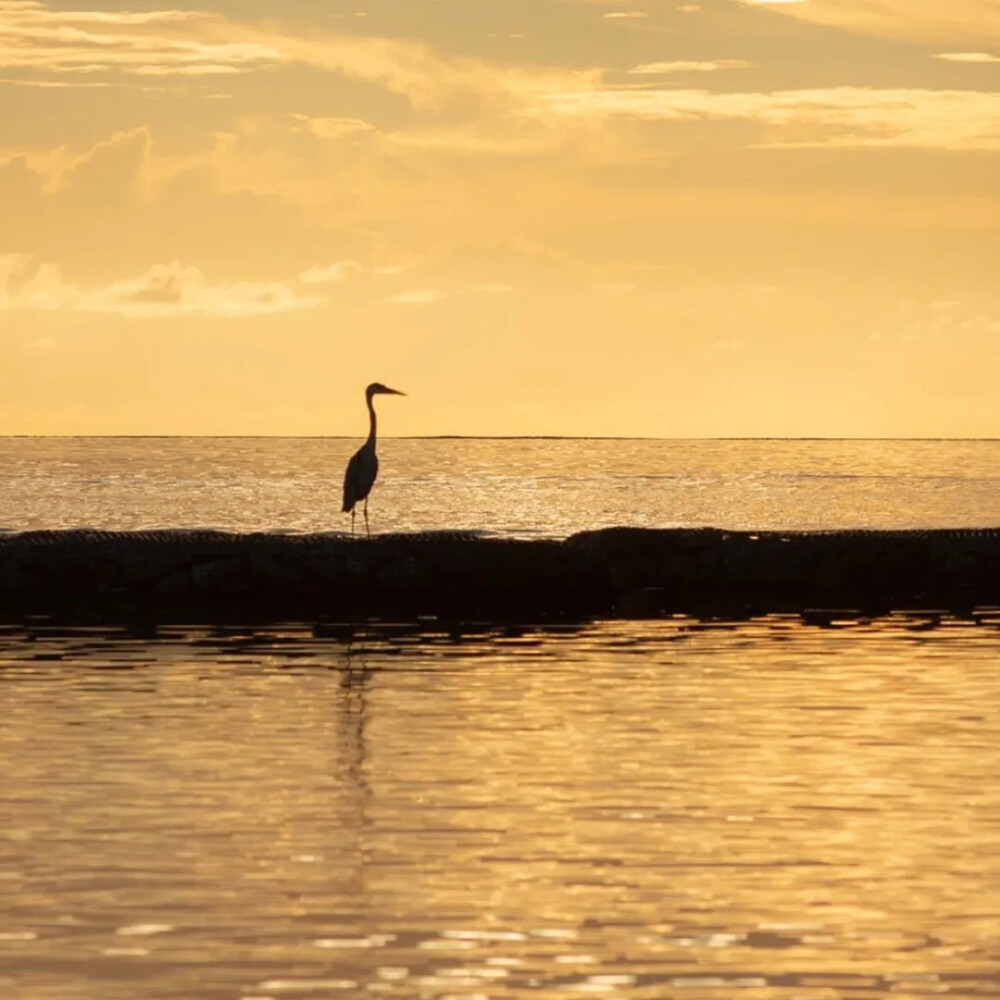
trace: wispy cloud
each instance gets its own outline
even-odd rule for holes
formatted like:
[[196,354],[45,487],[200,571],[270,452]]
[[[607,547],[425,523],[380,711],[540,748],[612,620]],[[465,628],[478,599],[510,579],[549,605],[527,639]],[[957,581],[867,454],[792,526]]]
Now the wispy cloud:
[[95,88],[107,88],[113,85],[106,81],[75,81],[5,77],[0,77],[0,85],[6,86],[44,89]]
[[[0,0],[0,72],[21,85],[43,85],[47,83],[129,81],[226,77],[301,65],[367,83],[404,96],[416,108],[438,108],[452,98],[473,96],[481,101],[514,103],[540,89],[555,91],[597,82],[599,71],[550,69],[495,63],[474,57],[438,54],[423,41],[314,31],[306,35],[268,25],[236,21],[218,13],[159,9],[141,13],[88,10],[64,11],[40,0]],[[300,127],[317,135],[332,137],[372,128],[360,118],[300,117]]]
[[297,113],[291,116],[300,130],[322,139],[338,139],[348,135],[374,131],[375,127],[366,121],[354,118],[312,117]]
[[701,90],[629,89],[605,89],[549,96],[540,104],[539,112],[574,118],[622,117],[641,120],[684,121],[752,121],[768,128],[768,134],[758,145],[853,148],[864,147],[897,147],[984,150],[1000,150],[1000,92],[919,90],[842,87],[825,89],[738,93],[720,93]]
[[742,0],[748,6],[758,6],[800,19],[861,32],[940,43],[946,39],[959,39],[982,42],[988,38],[1000,38],[1000,6],[993,0],[882,0],[874,4],[871,0],[810,0],[806,2],[783,2],[779,0]]
[[460,289],[456,291],[446,292],[439,289],[429,288],[412,289],[389,297],[387,302],[409,305],[428,305],[458,296],[467,295],[487,295],[494,296],[507,294],[513,291],[513,286],[500,283],[487,283]]
[[639,64],[628,70],[630,75],[664,75],[676,73],[697,72],[713,72],[730,69],[749,68],[752,64],[742,60],[723,59],[712,61],[667,61]]
[[350,276],[361,271],[361,265],[353,260],[346,260],[323,266],[311,267],[299,275],[299,281],[306,284],[317,284],[343,281]]
[[216,20],[210,15],[194,11],[165,10],[144,12],[81,10],[71,11],[57,10],[38,0],[0,0],[0,70],[25,71],[55,75],[95,75],[115,72],[143,76],[233,74],[285,61],[285,57],[273,47],[253,42],[214,42],[196,35]]
[[243,282],[210,284],[197,268],[185,266],[175,261],[165,265],[156,265],[139,277],[115,283],[87,294],[81,300],[82,307],[89,310],[117,312],[130,317],[193,314],[233,318],[281,312],[312,307],[325,301],[318,297],[302,297],[288,284],[280,282]]
[[564,91],[595,83],[600,79],[600,69],[568,69],[521,66],[462,56],[441,56],[424,43],[398,39],[344,35],[328,35],[304,37],[273,33],[228,21],[222,29],[226,38],[244,44],[253,44],[278,51],[288,61],[377,85],[390,92],[402,95],[417,109],[438,109],[451,99],[472,97],[493,105],[515,104],[540,91]]
[[935,58],[945,61],[963,63],[1000,63],[1000,57],[989,53],[979,52],[948,52],[935,54]]
[[88,312],[115,313],[128,318],[137,318],[193,315],[240,318],[314,307],[326,301],[318,296],[303,297],[287,282],[257,282],[209,283],[199,269],[176,262],[153,266],[143,274],[97,287],[85,288],[66,282],[56,265],[39,261],[27,254],[0,255],[0,310],[70,310]]
[[435,303],[448,297],[447,293],[438,289],[426,288],[408,290],[389,297],[387,301],[394,303],[409,305],[426,305]]

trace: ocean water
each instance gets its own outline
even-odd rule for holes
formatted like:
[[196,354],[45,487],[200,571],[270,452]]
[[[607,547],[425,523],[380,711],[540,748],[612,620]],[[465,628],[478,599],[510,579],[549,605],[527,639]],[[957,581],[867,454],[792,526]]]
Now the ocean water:
[[555,629],[361,625],[350,643],[320,640],[299,625],[245,632],[174,629],[141,638],[120,632],[8,629],[0,637],[0,995],[7,1000],[308,1000],[315,998],[555,998],[815,1000],[1000,996],[1000,619],[986,614],[975,623],[904,618],[823,629],[780,617],[733,625],[682,620],[638,623],[597,622]]
[[[902,614],[823,627],[780,615],[740,623],[686,619],[498,626],[472,622],[352,622],[318,632],[308,621],[247,628],[61,629],[37,620],[0,628],[0,990],[2,1000],[513,1000],[597,997],[609,1000],[854,1000],[1000,996],[1000,611],[984,608],[969,619]],[[374,531],[460,527],[511,535],[559,535],[604,524],[720,524],[743,527],[998,525],[995,442],[834,442],[386,441],[371,510]],[[340,530],[339,472],[357,441],[0,439],[0,521],[6,528],[208,526],[237,529]]]
[[[504,535],[561,537],[584,529],[625,524],[656,527],[713,525],[734,528],[947,527],[1000,525],[1000,441],[783,441],[775,440],[387,439],[379,443],[381,470],[369,504],[373,531],[468,529]],[[340,513],[342,473],[358,439],[203,438],[0,438],[0,529],[87,527],[127,529],[188,526],[241,530],[325,531],[349,529],[350,518]]]

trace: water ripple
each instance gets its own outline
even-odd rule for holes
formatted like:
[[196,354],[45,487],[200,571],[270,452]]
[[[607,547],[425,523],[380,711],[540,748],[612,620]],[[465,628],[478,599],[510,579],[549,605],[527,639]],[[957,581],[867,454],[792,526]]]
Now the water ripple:
[[864,998],[929,995],[1000,996],[1000,791],[1000,686],[997,613],[984,610],[967,619],[895,617],[823,625],[781,616],[745,622],[581,622],[550,627],[426,621],[146,631],[48,628],[41,622],[0,630],[0,811],[0,966],[5,1000],[100,996],[102,1000],[349,996],[499,998],[584,995],[642,1000],[666,997]]

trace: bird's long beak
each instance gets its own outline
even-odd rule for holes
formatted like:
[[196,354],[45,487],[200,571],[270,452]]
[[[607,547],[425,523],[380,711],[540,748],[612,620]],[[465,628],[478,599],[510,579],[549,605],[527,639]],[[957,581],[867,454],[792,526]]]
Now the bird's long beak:
[[385,393],[405,396],[406,393],[397,390],[391,389],[387,387],[384,391]]

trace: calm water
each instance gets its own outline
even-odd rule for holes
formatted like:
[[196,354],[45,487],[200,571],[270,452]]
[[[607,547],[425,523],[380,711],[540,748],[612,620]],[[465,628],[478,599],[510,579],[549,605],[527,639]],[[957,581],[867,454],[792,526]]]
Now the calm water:
[[[373,530],[476,529],[506,535],[562,536],[587,528],[626,524],[647,526],[712,525],[734,528],[1000,526],[1000,441],[655,441],[633,440],[386,440],[379,443],[381,473],[370,503]],[[70,527],[135,528],[193,526],[241,530],[343,530],[350,520],[339,512],[342,471],[359,441],[343,439],[0,438],[0,529]]]
[[778,617],[727,628],[682,620],[462,635],[369,628],[347,646],[292,627],[250,635],[176,631],[143,640],[94,632],[9,631],[0,637],[0,809],[0,994],[7,1000],[414,998],[809,998],[1000,996],[1000,618],[974,623],[892,620],[823,630]]
[[[615,1000],[820,1000],[1000,995],[1000,611],[967,622],[902,616],[823,629],[782,617],[731,625],[686,620],[495,630],[422,621],[419,628],[368,624],[319,639],[307,623],[240,633],[179,628],[142,636],[107,630],[0,629],[0,990],[2,1000],[354,1000],[501,1000],[590,996]],[[606,524],[716,524],[746,527],[1000,525],[1000,442],[391,441],[380,447],[383,474],[371,501],[375,530],[454,528],[554,536]],[[9,529],[89,525],[116,528],[199,525],[239,529],[342,529],[338,480],[356,440],[0,439],[0,524]]]

